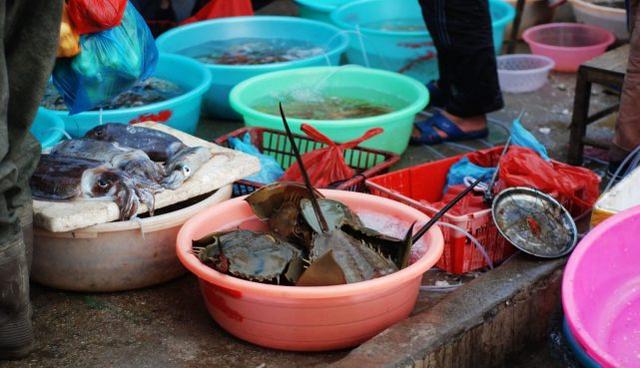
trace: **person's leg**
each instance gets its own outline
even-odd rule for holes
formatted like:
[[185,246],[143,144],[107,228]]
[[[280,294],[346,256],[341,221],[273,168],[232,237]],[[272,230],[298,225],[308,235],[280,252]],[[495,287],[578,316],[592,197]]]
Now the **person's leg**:
[[28,260],[24,232],[29,238],[31,215],[31,199],[27,183],[39,159],[39,145],[29,131],[54,63],[58,42],[62,4],[62,0],[33,1],[27,0],[16,0],[9,2],[0,2],[0,38],[4,42],[0,52],[0,359],[20,358],[28,354],[33,343],[33,336],[30,317]]
[[498,110],[504,106],[498,82],[496,61],[492,33],[491,19],[488,0],[420,0],[424,18],[438,53],[440,76],[438,87],[442,89],[449,99],[443,114],[465,132],[482,130],[486,128],[486,113]]
[[627,71],[623,85],[620,102],[620,107],[615,129],[615,133],[612,146],[609,153],[610,167],[610,171],[615,171],[619,165],[630,152],[640,144],[640,105],[637,104],[640,99],[640,18],[639,13],[638,0],[632,0],[630,3],[630,26],[631,30],[630,49]]

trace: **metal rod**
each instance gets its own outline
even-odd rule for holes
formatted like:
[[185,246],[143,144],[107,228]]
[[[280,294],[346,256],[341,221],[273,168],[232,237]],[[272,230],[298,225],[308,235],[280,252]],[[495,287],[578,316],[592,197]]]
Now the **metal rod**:
[[319,206],[315,193],[307,172],[302,162],[301,156],[299,152],[298,148],[295,142],[293,135],[287,122],[283,107],[281,102],[279,102],[279,108],[281,116],[285,129],[293,150],[295,156],[306,186],[309,191],[311,198],[312,206],[317,217],[320,225],[323,232],[328,232],[328,226]]
[[512,27],[510,39],[507,46],[507,54],[512,54],[514,53],[520,28],[522,16],[524,11],[525,0],[518,0],[516,6],[516,15]]
[[500,159],[502,159],[506,153],[511,143],[511,135],[506,142],[499,158],[498,162],[496,166],[496,169],[493,175],[485,193],[484,196],[485,201],[489,203],[491,202],[493,195],[492,191],[498,176],[500,165]]
[[412,238],[412,242],[415,243],[435,224],[440,220],[440,218],[454,206],[466,195],[472,190],[481,182],[482,178],[479,178],[463,191],[460,193],[451,201],[444,207],[433,216]]

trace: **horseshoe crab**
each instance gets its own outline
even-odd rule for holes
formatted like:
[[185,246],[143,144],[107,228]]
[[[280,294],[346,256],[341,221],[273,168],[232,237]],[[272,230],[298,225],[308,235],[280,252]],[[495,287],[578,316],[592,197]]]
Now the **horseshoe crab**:
[[193,242],[193,252],[202,262],[211,263],[217,271],[235,276],[247,280],[279,284],[284,281],[285,283],[292,284],[296,282],[302,270],[302,261],[301,252],[294,246],[278,239],[268,234],[261,234],[246,230],[238,230],[211,234]]
[[39,163],[30,181],[30,185],[34,198],[45,200],[69,200],[77,198],[110,198],[114,200],[120,209],[120,219],[128,219],[135,216],[141,202],[148,206],[151,211],[154,207],[153,196],[146,188],[125,172],[99,161],[55,155],[42,155]]
[[[260,220],[267,222],[270,230],[274,235],[283,240],[297,244],[304,248],[309,249],[311,243],[312,233],[311,229],[301,216],[300,209],[301,211],[300,203],[310,198],[309,192],[305,186],[301,184],[288,182],[285,183],[279,182],[261,188],[250,195],[245,199],[249,204],[254,212]],[[321,198],[321,194],[314,190],[314,194]]]
[[[336,201],[324,199],[318,199],[319,215],[313,210],[312,202],[316,198],[301,202],[301,211],[305,220],[314,231],[314,234],[309,254],[310,264],[298,281],[297,285],[310,286],[333,285],[363,281],[393,273],[406,266],[412,243],[413,226],[410,227],[404,239],[397,239],[379,233],[364,226],[358,216],[342,203]],[[318,221],[321,216],[325,218],[326,229],[319,225],[323,221]]]

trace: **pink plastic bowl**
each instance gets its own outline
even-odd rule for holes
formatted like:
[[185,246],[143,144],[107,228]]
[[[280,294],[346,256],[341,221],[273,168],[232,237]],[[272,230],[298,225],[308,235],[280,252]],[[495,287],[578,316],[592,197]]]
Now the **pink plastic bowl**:
[[[184,266],[198,277],[207,309],[218,324],[235,336],[258,345],[277,349],[303,351],[317,351],[338,349],[355,346],[367,340],[410,314],[416,302],[423,273],[432,267],[439,259],[443,251],[443,237],[439,228],[434,226],[422,240],[427,248],[426,252],[417,262],[402,270],[387,276],[363,282],[338,286],[304,287],[269,285],[247,281],[220,273],[203,264],[190,252],[192,240],[213,232],[237,227],[256,230],[264,227],[254,215],[248,204],[240,197],[209,208],[185,223],[177,236],[177,254]],[[325,190],[321,192],[327,197],[342,201],[355,211],[367,211],[393,216],[409,224],[415,221],[423,223],[429,219],[425,214],[401,203],[375,196],[352,192]]]
[[602,28],[590,25],[574,23],[553,23],[536,26],[528,29],[524,32],[523,37],[530,47],[533,53],[549,57],[554,60],[555,64],[554,70],[565,72],[576,72],[581,64],[594,58],[604,53],[608,47],[615,41],[614,35],[610,32]]
[[566,318],[572,333],[589,356],[604,367],[640,367],[640,207],[636,207],[612,217],[596,227],[580,242],[569,259],[563,278],[562,299]]

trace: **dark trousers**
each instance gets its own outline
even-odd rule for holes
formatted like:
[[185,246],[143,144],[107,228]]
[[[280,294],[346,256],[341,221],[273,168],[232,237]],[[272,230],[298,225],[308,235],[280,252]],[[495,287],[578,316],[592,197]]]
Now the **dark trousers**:
[[19,350],[28,346],[32,340],[29,303],[28,246],[32,215],[32,202],[28,182],[40,158],[40,145],[30,133],[29,129],[34,119],[48,79],[54,64],[58,44],[62,4],[62,0],[0,0],[0,83],[0,358],[20,355]]
[[440,77],[438,85],[448,98],[448,103],[445,107],[446,111],[454,115],[462,117],[476,116],[501,109],[504,105],[498,81],[495,51],[493,43],[491,19],[488,0],[419,0],[427,27],[437,49]]

